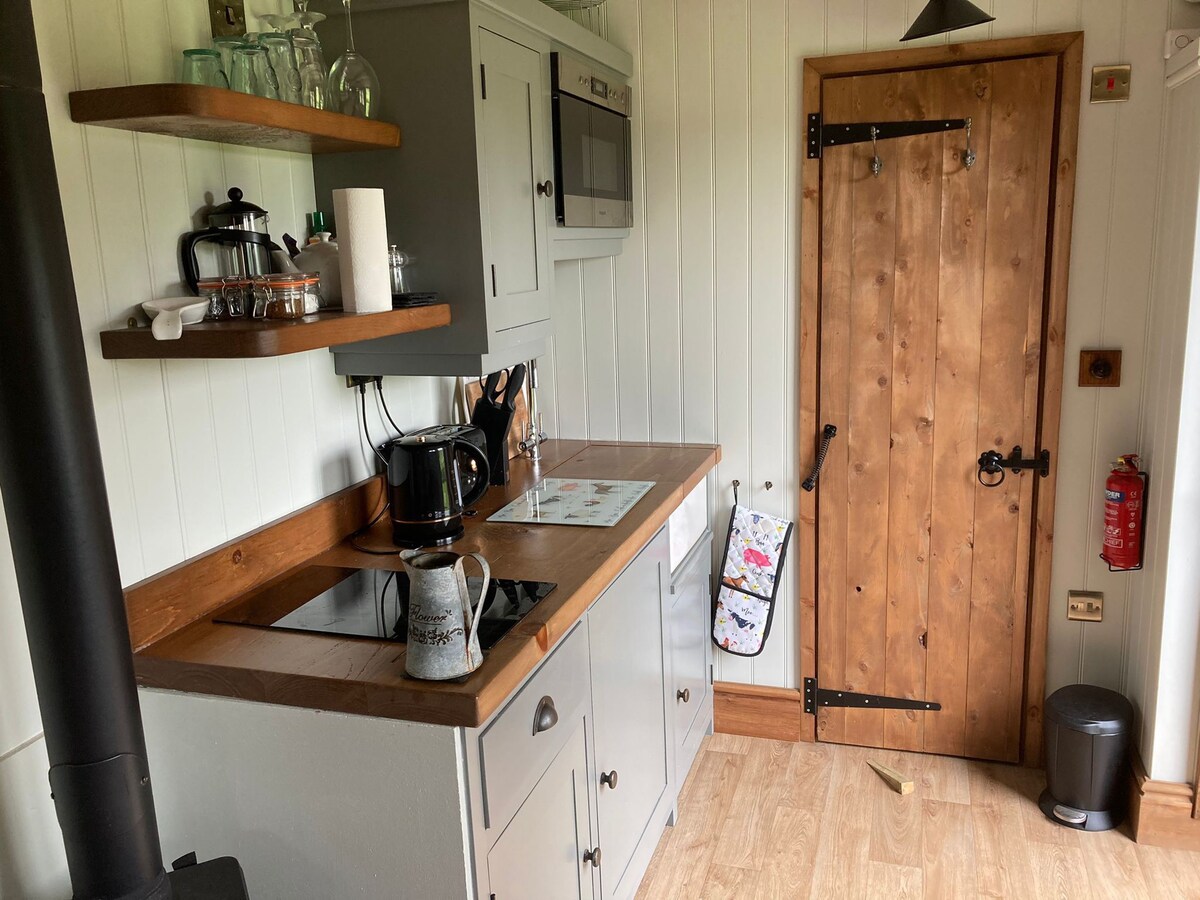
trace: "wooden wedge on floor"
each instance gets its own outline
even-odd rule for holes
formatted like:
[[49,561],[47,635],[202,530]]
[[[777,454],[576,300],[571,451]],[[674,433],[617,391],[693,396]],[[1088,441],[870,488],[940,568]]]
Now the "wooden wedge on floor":
[[914,792],[914,782],[895,770],[874,761],[868,760],[868,765],[894,790],[902,795],[906,795]]

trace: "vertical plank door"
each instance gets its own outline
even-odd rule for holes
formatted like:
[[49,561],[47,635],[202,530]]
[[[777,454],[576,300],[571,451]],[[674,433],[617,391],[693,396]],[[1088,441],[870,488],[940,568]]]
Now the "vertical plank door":
[[[939,702],[939,712],[851,708],[818,710],[818,737],[827,741],[1015,761],[1019,752],[1035,475],[1009,473],[1000,487],[986,488],[977,483],[978,458],[985,449],[1034,455],[1038,431],[1043,307],[1057,72],[1053,56],[824,80],[822,110],[825,124],[971,118],[975,164],[965,166],[966,134],[961,130],[825,149],[822,161],[822,243],[819,419],[840,428],[820,483],[818,502],[818,682],[822,688]],[[870,164],[876,152],[884,165],[876,176]]]

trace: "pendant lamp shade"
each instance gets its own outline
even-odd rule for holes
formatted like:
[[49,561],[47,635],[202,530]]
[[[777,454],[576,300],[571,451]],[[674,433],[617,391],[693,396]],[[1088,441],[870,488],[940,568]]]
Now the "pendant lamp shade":
[[967,0],[930,0],[901,40],[906,41],[952,31],[993,21],[994,17],[985,12]]

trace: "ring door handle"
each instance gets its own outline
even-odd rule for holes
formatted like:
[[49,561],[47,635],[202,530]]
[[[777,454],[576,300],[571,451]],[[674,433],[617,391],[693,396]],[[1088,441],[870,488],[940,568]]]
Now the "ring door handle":
[[677,701],[681,701],[685,703],[690,703],[690,688],[685,688],[681,690],[677,690]]
[[552,180],[548,180],[537,184],[537,194],[548,198],[554,196],[554,185]]
[[583,855],[583,862],[590,862],[593,868],[599,868],[601,865],[601,848],[597,847],[585,851]]
[[837,434],[837,428],[832,424],[826,424],[823,429],[820,446],[814,468],[808,477],[802,484],[803,490],[811,493],[815,488],[826,458],[831,442]]
[[553,699],[549,696],[544,696],[539,702],[535,712],[533,727],[533,735],[547,731],[556,725],[559,718]]
[[618,783],[618,773],[615,769],[610,772],[601,774],[600,779],[601,786],[606,785],[611,789],[616,790]]

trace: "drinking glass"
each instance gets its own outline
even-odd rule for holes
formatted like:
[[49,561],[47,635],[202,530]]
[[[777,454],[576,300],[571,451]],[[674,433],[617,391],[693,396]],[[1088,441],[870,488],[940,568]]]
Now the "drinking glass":
[[230,88],[248,94],[253,94],[270,99],[279,99],[279,86],[277,78],[264,49],[257,45],[243,44],[233,49],[233,70],[230,77]]
[[265,34],[260,36],[259,45],[265,49],[269,63],[277,79],[279,99],[298,104],[302,102],[302,81],[296,63],[292,38],[285,34]]
[[222,68],[221,54],[217,51],[209,49],[188,49],[183,51],[183,64],[181,81],[184,83],[226,88],[230,87]]
[[213,39],[213,47],[220,54],[223,70],[230,85],[233,79],[233,54],[235,49],[245,43],[244,39],[239,36],[218,36]]
[[318,109],[325,109],[327,105],[327,87],[328,71],[319,42],[314,33],[298,27],[290,32],[292,38],[301,85],[301,101],[304,105]]
[[335,62],[331,68],[328,81],[329,100],[332,108],[345,114],[378,119],[380,87],[378,79],[371,64],[355,50],[350,4],[350,0],[342,0],[346,10],[348,43],[347,50]]

